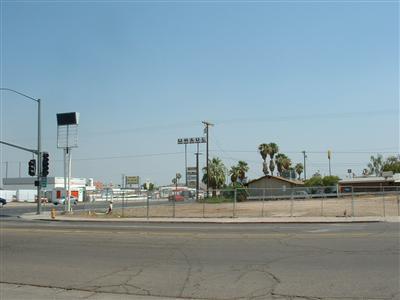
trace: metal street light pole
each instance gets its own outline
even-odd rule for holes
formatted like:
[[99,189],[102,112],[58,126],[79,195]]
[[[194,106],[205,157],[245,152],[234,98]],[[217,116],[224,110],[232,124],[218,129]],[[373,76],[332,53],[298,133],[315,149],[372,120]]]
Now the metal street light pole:
[[6,88],[0,88],[0,90],[12,92],[31,100],[37,102],[38,106],[38,115],[37,138],[37,179],[38,183],[37,190],[37,214],[41,214],[41,172],[42,168],[41,163],[41,99],[36,99],[25,94],[12,89]]

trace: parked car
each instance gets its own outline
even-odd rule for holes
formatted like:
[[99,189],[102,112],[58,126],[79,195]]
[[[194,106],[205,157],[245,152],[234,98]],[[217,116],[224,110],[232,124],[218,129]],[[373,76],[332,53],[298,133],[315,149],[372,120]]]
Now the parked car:
[[[67,199],[63,197],[64,198],[54,199],[53,198],[52,203],[55,205],[61,204],[62,205],[67,204]],[[77,205],[78,203],[78,199],[74,197],[70,197],[71,206],[72,205]]]
[[0,198],[0,202],[2,206],[6,205],[7,203],[6,199],[2,198]]
[[168,197],[169,202],[170,201],[174,201],[175,198],[175,201],[184,201],[184,196],[182,194],[178,193],[177,194],[173,194]]
[[298,191],[295,191],[293,194],[293,198],[296,199],[309,199],[310,197],[310,196],[306,191],[302,190]]

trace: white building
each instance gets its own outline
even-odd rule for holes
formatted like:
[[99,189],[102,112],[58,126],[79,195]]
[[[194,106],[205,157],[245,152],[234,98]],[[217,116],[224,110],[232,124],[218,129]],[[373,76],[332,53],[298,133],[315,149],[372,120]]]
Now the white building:
[[[21,178],[3,178],[3,186],[4,190],[8,190],[17,191],[15,196],[17,201],[23,201],[34,202],[37,194],[37,190],[34,184],[37,179],[36,177],[25,177]],[[59,199],[66,196],[66,193],[64,187],[64,177],[47,177],[47,184],[46,188],[41,188],[45,193],[46,197],[50,199]],[[71,178],[71,196],[75,197],[80,201],[84,201],[84,192],[90,190],[94,190],[93,179],[91,178],[88,179],[84,178]]]

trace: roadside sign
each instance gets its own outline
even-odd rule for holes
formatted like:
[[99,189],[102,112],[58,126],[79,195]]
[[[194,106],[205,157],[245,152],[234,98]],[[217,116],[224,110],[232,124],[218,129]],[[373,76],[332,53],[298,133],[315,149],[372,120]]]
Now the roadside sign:
[[126,185],[138,185],[139,183],[139,176],[126,176],[125,179]]
[[41,177],[41,186],[42,188],[46,188],[47,186],[47,177]]
[[204,137],[193,137],[191,138],[178,138],[177,143],[180,144],[193,144],[202,143],[206,143],[206,138]]

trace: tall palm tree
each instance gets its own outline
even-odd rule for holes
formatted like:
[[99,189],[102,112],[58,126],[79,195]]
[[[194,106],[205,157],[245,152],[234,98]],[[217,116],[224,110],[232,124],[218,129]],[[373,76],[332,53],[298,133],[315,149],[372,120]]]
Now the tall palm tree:
[[295,170],[299,177],[299,181],[300,180],[300,176],[304,169],[304,167],[302,163],[297,163],[295,166]]
[[208,181],[209,185],[213,188],[213,196],[217,195],[215,189],[219,189],[220,188],[224,185],[225,181],[225,169],[226,169],[222,161],[218,158],[213,158],[209,163],[209,174],[207,173],[207,169],[205,166],[203,169],[204,174],[202,179],[203,183],[207,184]]
[[263,160],[263,172],[266,176],[267,175],[269,174],[268,165],[266,161],[267,157],[269,154],[269,145],[265,143],[259,145],[258,149]]
[[279,176],[283,175],[282,174],[283,168],[283,161],[288,158],[285,154],[281,153],[277,153],[275,157],[275,162]]
[[271,175],[273,175],[273,172],[275,168],[275,164],[273,160],[274,159],[274,155],[279,152],[279,148],[277,144],[273,142],[268,144],[268,153],[270,157],[270,163],[269,167],[271,172]]
[[241,182],[242,183],[243,183],[246,177],[246,173],[249,171],[249,167],[247,163],[244,161],[239,161],[237,167],[239,171],[239,175],[238,177]]

